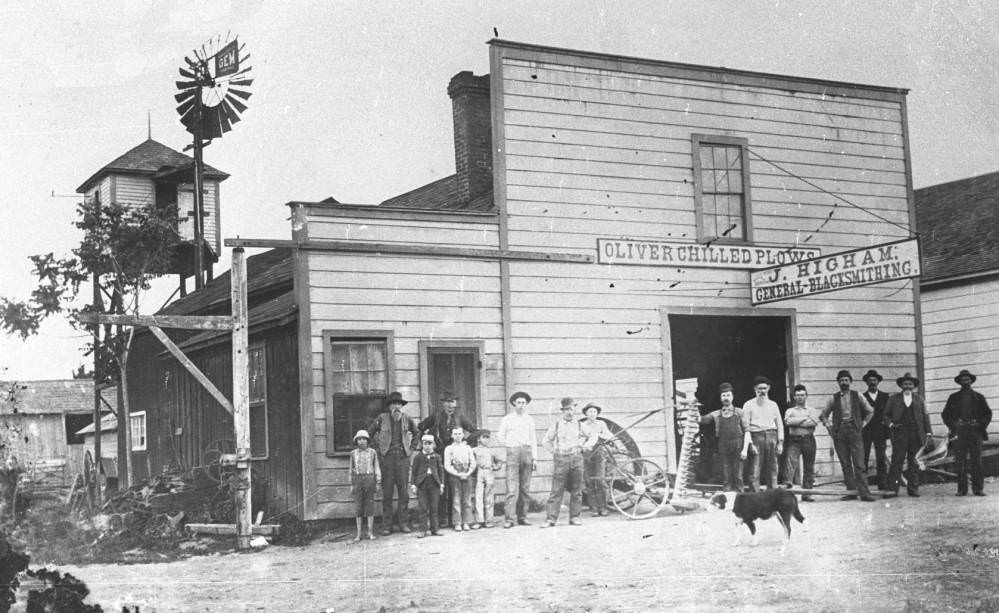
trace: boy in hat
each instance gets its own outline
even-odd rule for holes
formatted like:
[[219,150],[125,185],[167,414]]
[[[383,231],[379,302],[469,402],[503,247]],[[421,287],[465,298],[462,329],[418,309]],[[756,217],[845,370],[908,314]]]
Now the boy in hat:
[[[459,398],[446,390],[440,397],[440,409],[423,420],[417,425],[422,434],[432,434],[435,438],[435,450],[443,458],[446,449],[452,442],[452,431],[457,427],[462,427],[467,434],[474,430],[474,426],[471,421],[464,416],[457,410]],[[445,489],[440,501],[442,525],[446,525],[453,505],[454,493],[451,487],[450,480],[446,480]]]
[[987,439],[987,430],[992,418],[992,411],[983,395],[973,390],[971,386],[978,378],[968,370],[963,368],[953,380],[962,388],[949,396],[941,416],[952,436],[956,437],[954,444],[954,450],[957,463],[958,483],[958,496],[965,496],[968,492],[967,476],[969,467],[973,494],[977,496],[984,496],[984,480],[982,468],[982,442]]
[[368,539],[374,540],[373,526],[374,518],[374,499],[375,489],[381,484],[381,474],[377,454],[368,445],[370,438],[368,432],[362,429],[357,432],[354,437],[356,448],[351,451],[349,467],[352,496],[355,502],[355,511],[357,534],[354,541],[360,541],[362,537],[362,528],[365,518],[367,519]]
[[703,425],[714,423],[718,444],[718,453],[721,459],[726,490],[739,492],[743,491],[743,462],[747,457],[752,442],[750,434],[743,426],[743,412],[733,405],[734,395],[733,386],[726,382],[719,385],[719,392],[722,408],[701,417],[700,422]]
[[[751,487],[753,491],[761,491],[761,473],[765,474],[768,488],[778,487],[778,460],[783,450],[784,427],[778,405],[768,397],[771,383],[766,376],[756,376],[753,381],[755,397],[745,402],[742,408],[743,429],[750,434],[752,445],[756,451],[751,462],[752,482]],[[762,473],[765,466],[767,473]]]
[[[830,398],[822,412],[820,417],[832,436],[843,474],[847,490],[857,490],[860,500],[871,503],[875,499],[870,495],[865,472],[865,462],[863,456],[862,430],[873,417],[873,409],[861,394],[851,389],[853,379],[848,370],[839,370],[836,380],[840,390]],[[855,500],[859,497],[855,494],[846,494],[840,500]]]
[[862,434],[864,463],[865,471],[869,469],[869,461],[872,444],[875,451],[877,481],[878,489],[887,490],[888,478],[886,444],[890,435],[885,418],[885,412],[888,400],[890,395],[878,389],[879,383],[884,379],[876,370],[871,369],[861,378],[868,387],[863,395],[874,410],[873,417],[864,428]]
[[495,470],[499,469],[502,465],[502,461],[496,456],[494,451],[490,446],[491,438],[489,429],[483,429],[476,433],[473,451],[477,468],[475,473],[474,510],[475,515],[472,528],[490,528],[493,519]]
[[605,422],[597,418],[602,411],[601,407],[594,403],[590,403],[583,407],[584,420],[580,422],[580,427],[588,445],[583,449],[584,465],[584,479],[586,486],[587,498],[592,516],[600,516],[607,515],[605,461],[607,452],[605,446],[600,443],[614,439]]
[[502,418],[497,435],[498,440],[506,449],[506,484],[507,492],[505,504],[505,528],[513,528],[515,519],[518,525],[528,525],[526,514],[529,507],[530,480],[536,465],[536,433],[534,420],[525,410],[531,399],[530,395],[522,391],[518,391],[511,395],[509,402],[513,409]]
[[472,489],[475,483],[470,479],[476,468],[476,462],[474,454],[469,446],[464,440],[464,428],[456,427],[451,432],[452,443],[444,450],[444,469],[449,475],[448,479],[453,493],[452,513],[452,523],[455,531],[470,530],[470,524],[472,520],[471,501]]
[[884,497],[892,497],[897,496],[903,461],[907,462],[907,492],[909,496],[918,497],[919,474],[915,456],[924,444],[932,442],[932,432],[929,418],[924,401],[914,390],[919,384],[919,380],[907,372],[895,381],[902,391],[891,396],[886,407],[886,417],[891,435],[892,455],[889,473],[889,491]]
[[[380,414],[371,424],[369,428],[376,443],[381,465],[381,472],[384,478],[382,490],[383,521],[382,535],[390,535],[395,525],[403,533],[410,532],[408,512],[409,498],[407,485],[412,451],[419,434],[414,420],[405,413],[403,407],[408,403],[398,391],[391,393],[386,401],[386,411]],[[398,507],[393,510],[393,497],[398,494]]]
[[444,473],[440,456],[435,451],[435,440],[433,435],[422,435],[421,442],[421,451],[414,454],[411,471],[410,490],[418,498],[419,512],[419,519],[422,531],[417,537],[422,538],[430,534],[440,537],[438,518],[439,499],[444,487]]

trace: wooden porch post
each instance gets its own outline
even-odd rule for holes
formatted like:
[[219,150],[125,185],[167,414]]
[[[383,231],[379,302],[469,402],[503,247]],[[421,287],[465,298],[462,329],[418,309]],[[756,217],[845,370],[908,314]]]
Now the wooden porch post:
[[230,275],[231,285],[232,319],[233,412],[235,436],[237,474],[241,485],[236,494],[236,532],[238,549],[249,549],[252,536],[252,501],[249,398],[247,295],[247,285],[244,248],[238,247],[233,249]]

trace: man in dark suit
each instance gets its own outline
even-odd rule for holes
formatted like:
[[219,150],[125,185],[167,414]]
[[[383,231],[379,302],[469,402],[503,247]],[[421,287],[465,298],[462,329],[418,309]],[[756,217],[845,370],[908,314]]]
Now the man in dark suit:
[[885,411],[890,394],[877,389],[883,378],[876,370],[871,369],[861,378],[868,387],[864,394],[865,398],[874,410],[873,417],[864,428],[862,433],[865,470],[869,469],[870,452],[873,444],[875,452],[877,486],[879,490],[888,490],[888,464],[886,450],[889,433],[885,420]]
[[[452,432],[454,428],[460,427],[467,433],[473,432],[475,428],[474,424],[457,410],[458,398],[447,391],[440,396],[440,409],[423,420],[418,425],[420,432],[434,436],[436,453],[443,458],[445,448],[452,443]],[[450,480],[447,480],[440,504],[442,525],[448,523],[453,502],[453,492],[450,485]]]
[[889,491],[884,497],[897,497],[903,461],[907,463],[907,492],[909,496],[918,497],[919,477],[915,456],[921,447],[932,440],[932,432],[929,418],[924,401],[914,390],[919,384],[919,380],[907,372],[895,381],[902,391],[891,396],[886,407],[886,417],[891,435],[892,455],[889,477]]
[[992,411],[983,395],[973,390],[971,386],[978,378],[965,368],[953,379],[961,386],[960,390],[950,395],[942,412],[942,419],[954,437],[954,450],[957,463],[958,485],[958,497],[967,495],[967,475],[970,463],[971,482],[974,495],[985,496],[981,454],[983,441],[987,439],[987,430],[992,418]]
[[410,483],[410,491],[417,496],[420,515],[419,519],[422,531],[417,538],[423,538],[429,534],[440,536],[438,520],[438,511],[440,495],[444,488],[444,481],[441,457],[434,450],[435,438],[431,435],[422,435],[421,444],[422,450],[413,456]]

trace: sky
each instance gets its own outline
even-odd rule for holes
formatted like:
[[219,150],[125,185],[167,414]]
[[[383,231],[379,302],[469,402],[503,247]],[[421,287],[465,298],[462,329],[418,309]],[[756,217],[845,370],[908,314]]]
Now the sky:
[[[146,139],[149,129],[154,139],[179,151],[191,141],[175,114],[174,85],[183,57],[210,38],[231,32],[247,45],[255,81],[243,121],[205,150],[205,162],[232,175],[221,187],[222,237],[290,239],[287,201],[334,198],[345,203],[372,204],[455,172],[448,80],[460,70],[488,73],[488,40],[495,35],[514,41],[646,58],[909,89],[908,116],[915,188],[999,170],[999,4],[985,1],[698,1],[520,0],[501,2],[445,1],[204,2],[174,1],[0,3],[0,191],[4,196],[0,241],[0,296],[25,299],[34,285],[29,255],[51,252],[65,257],[81,238],[74,227],[77,186],[101,167]],[[67,379],[76,367],[90,361],[80,352],[86,336],[55,317],[28,341],[0,335],[0,380]],[[174,278],[159,281],[143,302],[142,312],[155,313],[177,285]],[[228,252],[219,262],[227,269]]]

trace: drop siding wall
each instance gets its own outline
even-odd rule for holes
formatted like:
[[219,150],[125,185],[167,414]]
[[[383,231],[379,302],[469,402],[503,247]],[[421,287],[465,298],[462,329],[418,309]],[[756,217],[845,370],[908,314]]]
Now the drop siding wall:
[[[349,516],[352,512],[347,453],[327,458],[326,396],[324,375],[323,330],[373,330],[390,332],[393,337],[390,359],[394,359],[395,379],[388,384],[410,401],[404,410],[418,420],[436,408],[421,405],[419,341],[471,340],[483,342],[481,374],[485,387],[480,423],[494,431],[505,412],[499,266],[497,261],[383,254],[360,254],[309,250],[302,252],[302,274],[307,276],[312,404],[308,419],[311,451],[305,459],[306,471],[311,469],[314,481],[306,486],[306,498],[315,500],[306,516],[314,518]],[[403,211],[371,213],[372,208],[310,205],[299,213],[303,222],[298,238],[492,249],[498,247],[495,215]]]
[[961,284],[925,288],[921,295],[925,361],[925,388],[933,425],[937,435],[945,432],[940,415],[949,395],[960,388],[953,380],[959,369],[966,368],[979,377],[973,387],[985,396],[995,414],[989,430],[991,436],[999,435],[999,324],[999,279],[993,278],[988,280],[966,282]]
[[[497,166],[498,205],[505,214],[510,248],[597,255],[598,237],[694,243],[697,236],[691,135],[696,133],[748,139],[754,244],[815,246],[827,254],[907,237],[910,217],[904,94],[898,91],[747,74],[492,41],[493,145],[504,154]],[[664,406],[663,362],[670,360],[670,348],[662,346],[661,309],[687,309],[693,315],[706,308],[723,307],[752,310],[746,270],[510,262],[513,381],[545,399],[566,395],[605,402],[618,417]],[[847,367],[857,376],[872,367],[891,380],[907,371],[918,371],[915,298],[912,282],[893,282],[756,307],[755,312],[777,307],[796,311],[796,360],[790,383],[804,382],[818,407],[835,391],[835,371]],[[634,433],[644,454],[665,462],[664,419],[645,421]],[[819,473],[826,476],[840,473],[827,435],[820,434]],[[898,228],[848,205],[781,170],[761,157],[896,224]]]

